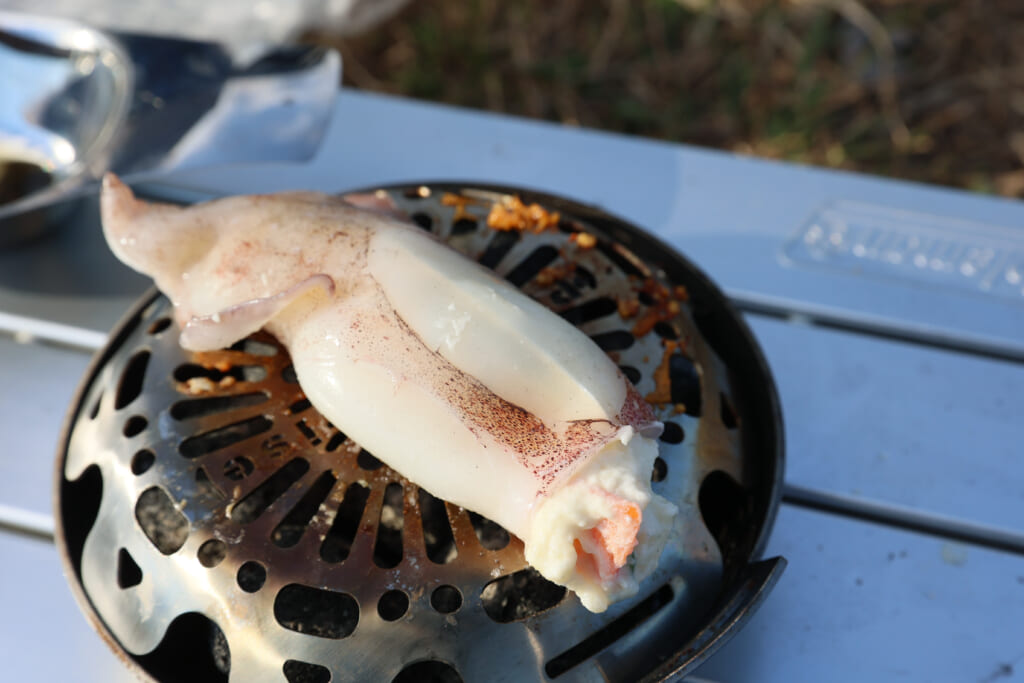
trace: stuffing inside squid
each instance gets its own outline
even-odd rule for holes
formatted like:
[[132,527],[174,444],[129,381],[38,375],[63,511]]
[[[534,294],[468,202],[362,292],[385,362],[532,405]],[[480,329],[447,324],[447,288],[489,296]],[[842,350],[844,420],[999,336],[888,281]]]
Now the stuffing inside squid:
[[654,569],[670,533],[676,507],[651,491],[650,480],[661,426],[652,411],[605,353],[584,334],[498,277],[370,201],[303,192],[227,198],[185,208],[139,201],[115,176],[105,178],[101,201],[104,232],[111,249],[125,264],[150,276],[174,304],[182,346],[195,351],[220,349],[262,328],[277,337],[290,352],[298,380],[311,403],[332,423],[401,474],[434,494],[496,521],[524,541],[526,560],[545,577],[574,591],[589,610],[598,611],[637,591],[637,582]]

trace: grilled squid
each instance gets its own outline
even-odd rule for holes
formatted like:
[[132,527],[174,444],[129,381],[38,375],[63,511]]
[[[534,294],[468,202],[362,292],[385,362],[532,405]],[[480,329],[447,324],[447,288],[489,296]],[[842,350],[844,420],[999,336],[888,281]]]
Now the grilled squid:
[[523,540],[527,561],[545,577],[574,591],[589,610],[602,612],[610,602],[635,594],[638,581],[654,569],[669,535],[676,507],[651,491],[650,481],[661,425],[628,380],[598,346],[566,321],[423,231],[379,210],[332,196],[303,192],[227,198],[185,208],[140,201],[116,177],[105,177],[101,201],[104,232],[111,250],[127,265],[150,276],[173,303],[183,348],[198,351],[220,349],[264,328],[289,350],[300,385],[312,404],[339,429],[403,475],[437,496],[494,520]]

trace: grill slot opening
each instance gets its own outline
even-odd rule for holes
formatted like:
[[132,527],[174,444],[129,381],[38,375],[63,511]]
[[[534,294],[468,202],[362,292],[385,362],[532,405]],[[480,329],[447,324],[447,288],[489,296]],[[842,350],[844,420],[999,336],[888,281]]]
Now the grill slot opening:
[[326,471],[319,476],[302,498],[274,530],[271,537],[274,544],[282,548],[287,548],[296,545],[334,486],[337,480],[332,471]]
[[530,566],[514,573],[496,579],[486,584],[480,594],[481,602],[486,614],[493,620],[499,623],[508,623],[533,617],[559,604],[566,595],[566,588],[550,582]]
[[179,446],[179,453],[186,458],[192,459],[232,445],[251,437],[269,430],[274,423],[265,416],[257,416],[184,439]]
[[476,513],[468,510],[470,521],[479,542],[485,549],[494,551],[501,550],[509,544],[510,540],[510,535],[504,528],[491,520]]
[[382,467],[383,463],[369,452],[364,449],[361,449],[357,457],[357,463],[360,468],[367,471],[374,471]]
[[240,408],[257,405],[266,402],[270,396],[264,391],[224,396],[215,396],[184,400],[174,403],[169,411],[172,418],[179,421],[212,415]]
[[478,262],[482,265],[489,268],[495,268],[514,246],[519,241],[521,236],[518,231],[500,231],[495,233],[485,249],[478,259]]
[[435,497],[424,489],[418,488],[418,499],[422,522],[425,546],[428,559],[436,564],[446,564],[456,558],[457,551],[453,534],[444,501]]
[[237,342],[230,347],[230,350],[241,352],[256,356],[267,357],[272,357],[277,355],[278,351],[278,347],[273,344],[262,341],[252,337],[248,337]]
[[616,301],[610,297],[605,296],[589,300],[560,312],[559,315],[569,323],[577,326],[615,313],[618,309]]
[[411,215],[410,218],[417,226],[429,232],[432,228],[434,220],[429,214],[421,212],[416,212]]
[[394,589],[386,592],[380,597],[377,607],[378,613],[381,618],[386,621],[394,621],[400,618],[407,612],[409,605],[409,599],[407,594],[400,590]]
[[337,431],[328,441],[324,448],[328,452],[332,452],[336,450],[344,443],[347,438],[343,432]]
[[88,418],[91,420],[95,420],[99,413],[103,396],[103,392],[101,390],[96,397],[94,402],[88,414]]
[[661,482],[668,476],[668,466],[665,460],[658,456],[655,460],[652,473],[652,482]]
[[135,508],[135,517],[142,531],[154,546],[164,555],[170,555],[178,551],[184,544],[189,534],[190,526],[188,519],[176,506],[166,491],[158,486],[153,486],[142,492],[137,500]]
[[296,584],[290,584],[283,587],[274,598],[274,615],[279,624],[283,627],[296,632],[329,639],[343,639],[355,631],[359,618],[359,607],[355,599],[346,593],[327,590]]
[[130,438],[136,436],[146,429],[148,425],[148,420],[144,417],[140,415],[133,415],[126,421],[122,431],[124,436]]
[[297,384],[298,380],[293,365],[290,364],[281,370],[281,377],[284,382],[291,384]]
[[432,607],[439,612],[445,614],[449,614],[457,611],[461,608],[463,600],[462,594],[456,587],[445,584],[437,587],[431,594],[430,602]]
[[134,475],[138,476],[143,474],[149,470],[155,462],[155,454],[150,449],[141,449],[132,458],[130,465],[130,469]]
[[661,338],[669,340],[677,340],[680,336],[678,331],[669,323],[665,321],[659,321],[654,324],[653,330]]
[[603,240],[599,240],[595,248],[598,250],[621,270],[625,275],[640,278],[648,275],[638,264],[634,262],[632,255],[619,248],[617,244],[607,242]]
[[301,398],[290,405],[287,410],[290,414],[295,415],[305,411],[311,408],[311,402],[306,398]]
[[669,371],[671,398],[673,404],[685,406],[685,414],[697,417],[702,415],[702,395],[700,374],[695,363],[683,354],[675,353],[669,358]]
[[323,542],[320,549],[320,556],[325,562],[334,563],[343,561],[347,558],[359,527],[369,495],[369,488],[357,482],[350,484],[338,509],[334,521]]
[[294,458],[279,469],[231,508],[229,515],[232,520],[241,524],[248,524],[260,517],[269,507],[300,479],[304,476],[309,469],[309,462],[302,458]]
[[227,548],[226,544],[218,539],[210,539],[202,544],[197,552],[197,559],[203,567],[212,568],[218,565],[225,559],[227,552]]
[[426,660],[413,663],[405,667],[396,677],[392,679],[392,683],[463,683],[463,679],[454,667],[444,662],[436,660]]
[[630,332],[623,330],[615,330],[591,335],[591,339],[604,351],[619,351],[628,349],[634,345],[635,337]]
[[506,280],[515,286],[520,287],[535,277],[540,271],[558,258],[558,250],[552,245],[542,245],[535,249],[506,275]]
[[[592,273],[580,264],[574,263],[565,268],[568,272],[562,275],[557,268],[550,274],[552,278],[559,278],[554,283],[554,288],[551,294],[551,301],[557,306],[566,305],[584,296],[588,291],[596,288],[597,284],[596,279]],[[616,311],[618,307],[616,303]]]
[[147,330],[148,335],[157,335],[170,327],[172,320],[168,317],[161,317],[152,323]]
[[115,397],[115,410],[119,410],[127,406],[135,400],[141,393],[145,376],[145,372],[151,355],[149,350],[142,350],[133,355],[126,365],[121,377]]
[[140,665],[155,681],[189,681],[193,683],[227,683],[230,669],[230,649],[222,630],[210,619],[199,613],[189,612],[176,617],[171,623],[159,645],[150,654],[134,657]]
[[738,428],[738,418],[731,402],[725,394],[720,392],[719,396],[720,404],[720,418],[723,424],[730,430]]
[[252,561],[247,561],[240,566],[236,575],[236,581],[239,587],[244,591],[248,593],[254,593],[259,591],[265,583],[267,576],[267,571],[265,567],[258,562]]
[[308,424],[304,417],[294,424],[299,430],[313,446],[318,446],[322,441],[313,429]]
[[404,525],[403,508],[403,485],[394,481],[385,488],[377,531],[377,536],[373,554],[373,563],[380,568],[389,569],[395,567],[401,562],[403,556],[402,535]]
[[232,365],[223,371],[214,367],[206,367],[193,363],[185,363],[174,369],[173,376],[176,381],[200,389],[208,388],[201,382],[190,382],[194,380],[207,380],[213,384],[218,384],[226,380],[240,382],[259,382],[266,378],[266,369],[260,365]]
[[103,480],[101,471],[98,465],[93,464],[86,468],[77,480],[63,479],[61,485],[61,497],[63,504],[61,509],[65,540],[69,559],[76,575],[80,576],[81,568],[82,552],[86,539],[94,524],[100,507],[103,491]]
[[288,683],[329,683],[331,679],[331,673],[329,669],[320,665],[305,662],[297,660],[286,660],[283,666],[283,672]]
[[651,595],[609,624],[566,651],[550,660],[545,666],[545,673],[551,678],[556,678],[564,674],[579,664],[612,644],[644,622],[673,600],[674,592],[669,584],[665,584]]
[[722,554],[727,556],[735,552],[745,541],[755,514],[753,496],[725,471],[717,470],[707,475],[701,485],[698,497],[698,504],[704,523],[718,544]]
[[581,289],[595,289],[597,286],[597,280],[594,274],[584,266],[580,264],[576,264],[572,271],[572,284]]
[[642,374],[638,369],[632,366],[620,365],[619,368],[625,377],[635,386],[642,380]]
[[140,584],[143,577],[143,572],[126,548],[122,548],[118,551],[117,566],[117,584],[122,589],[126,589]]
[[450,235],[455,236],[468,234],[476,231],[478,224],[476,220],[468,218],[462,217],[452,223]]
[[664,428],[662,433],[659,438],[663,442],[671,444],[677,444],[682,442],[685,437],[685,433],[682,427],[677,423],[667,419],[664,423]]

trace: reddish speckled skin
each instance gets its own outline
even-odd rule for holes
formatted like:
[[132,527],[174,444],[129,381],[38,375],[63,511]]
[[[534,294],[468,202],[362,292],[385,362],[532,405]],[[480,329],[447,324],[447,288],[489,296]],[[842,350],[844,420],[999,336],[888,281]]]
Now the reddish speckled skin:
[[[108,243],[127,264],[151,275],[176,306],[176,316],[185,328],[181,343],[194,351],[219,349],[264,327],[290,351],[297,376],[311,403],[344,432],[400,472],[434,494],[488,515],[529,542],[531,517],[543,500],[552,500],[574,474],[614,440],[629,441],[634,431],[646,437],[656,436],[660,424],[628,380],[590,340],[538,305],[533,321],[552,316],[544,330],[566,324],[567,334],[559,343],[578,344],[597,359],[594,390],[615,399],[560,418],[551,400],[539,403],[551,411],[529,409],[534,392],[551,396],[536,380],[512,401],[498,394],[506,384],[490,388],[482,378],[504,360],[491,355],[492,346],[478,346],[467,354],[487,361],[481,374],[463,370],[427,338],[431,330],[416,332],[410,320],[422,309],[406,308],[407,323],[384,287],[394,272],[386,260],[370,266],[370,255],[383,236],[402,235],[402,246],[389,253],[409,254],[438,245],[421,230],[378,213],[358,209],[326,194],[303,193],[229,198],[185,209],[139,202],[121,183],[107,181],[101,203]],[[458,276],[479,284],[500,297],[523,297],[489,272],[448,252],[430,257],[450,267],[474,267]],[[496,483],[504,488],[497,498],[480,492]],[[571,391],[591,391],[576,383]],[[649,488],[648,474],[640,482]]]
[[403,382],[413,382],[425,387],[437,398],[447,403],[479,441],[484,449],[497,447],[513,454],[517,460],[538,482],[537,497],[543,497],[558,482],[571,475],[585,459],[616,437],[621,427],[630,426],[639,429],[655,421],[654,412],[624,376],[620,378],[626,386],[626,398],[616,424],[605,420],[579,420],[560,425],[547,425],[535,415],[503,399],[474,378],[461,371],[435,351],[428,348],[381,296],[370,322],[359,318],[351,320],[351,329],[374,328],[381,324],[399,334],[381,336],[373,344],[374,352],[388,358],[394,374]]

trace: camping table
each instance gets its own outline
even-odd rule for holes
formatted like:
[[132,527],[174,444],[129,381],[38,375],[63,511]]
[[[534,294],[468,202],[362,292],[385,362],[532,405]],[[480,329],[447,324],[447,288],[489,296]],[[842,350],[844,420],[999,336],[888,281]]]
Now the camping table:
[[[781,393],[787,436],[786,492],[767,551],[790,561],[778,585],[747,626],[698,670],[694,679],[721,681],[1000,681],[1024,678],[1024,203],[386,97],[343,91],[323,149],[311,163],[214,169],[175,176],[147,189],[152,193],[185,201],[227,193],[305,188],[331,191],[403,181],[454,179],[534,188],[595,204],[647,228],[691,258],[728,292],[763,346]],[[0,638],[5,681],[133,680],[80,614],[66,585],[51,538],[54,452],[63,415],[93,351],[103,344],[108,330],[149,283],[112,260],[98,233],[95,201],[90,200],[44,240],[0,252],[0,556],[2,564]]]

